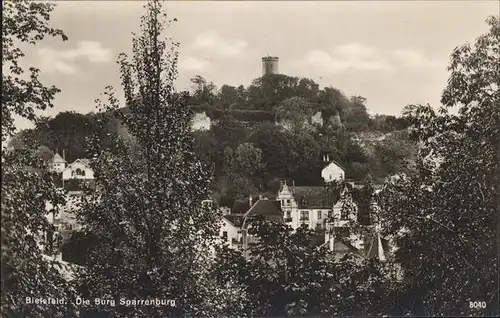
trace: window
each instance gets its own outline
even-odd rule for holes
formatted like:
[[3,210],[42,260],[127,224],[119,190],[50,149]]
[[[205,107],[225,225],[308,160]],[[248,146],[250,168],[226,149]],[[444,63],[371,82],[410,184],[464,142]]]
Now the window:
[[291,211],[286,211],[286,216],[287,218],[291,218]]
[[317,212],[317,218],[320,219],[322,218],[322,212],[323,211],[319,210]]
[[286,201],[287,206],[288,205],[290,205],[290,200],[288,198]]
[[72,175],[76,174],[76,176],[85,176],[85,171],[79,168],[78,168],[74,171],[73,171]]
[[309,218],[309,211],[301,211],[301,220],[308,220]]
[[227,231],[223,231],[223,232],[222,236],[224,240],[228,240],[228,235]]

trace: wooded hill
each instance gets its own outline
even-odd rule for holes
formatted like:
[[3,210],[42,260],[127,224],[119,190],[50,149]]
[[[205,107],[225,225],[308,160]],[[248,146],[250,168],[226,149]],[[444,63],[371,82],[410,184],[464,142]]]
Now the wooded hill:
[[[219,88],[199,75],[192,79],[193,87],[186,106],[191,108],[194,113],[204,112],[213,122],[210,130],[193,132],[196,138],[195,150],[199,157],[212,169],[214,177],[213,188],[215,197],[226,205],[233,206],[236,200],[244,201],[250,194],[263,193],[275,193],[279,184],[278,179],[293,179],[297,185],[322,185],[320,172],[324,165],[323,155],[328,154],[330,158],[344,166],[348,177],[361,181],[369,175],[377,182],[392,174],[407,169],[406,159],[412,160],[415,152],[415,144],[409,141],[406,129],[409,124],[404,116],[369,115],[365,105],[366,99],[360,96],[347,97],[338,89],[331,87],[321,88],[311,79],[281,75],[268,75],[255,79],[248,87],[223,85]],[[102,132],[96,123],[102,114],[90,113],[85,115],[72,112],[63,112],[52,118],[48,118],[35,129],[21,131],[11,142],[12,147],[19,148],[29,140],[34,141],[54,151],[65,152],[68,162],[86,156],[86,139],[98,132],[106,147],[113,148],[113,135],[127,135],[127,131],[116,121],[110,121]],[[311,123],[311,116],[321,112],[321,123]],[[286,122],[287,129],[282,128]]]

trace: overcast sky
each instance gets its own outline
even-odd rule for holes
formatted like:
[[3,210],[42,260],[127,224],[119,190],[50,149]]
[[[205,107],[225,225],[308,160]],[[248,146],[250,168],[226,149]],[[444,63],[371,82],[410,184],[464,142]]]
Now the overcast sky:
[[[475,1],[298,1],[250,2],[168,1],[166,6],[171,17],[179,21],[167,31],[175,40],[181,43],[178,88],[185,89],[190,87],[189,79],[198,74],[218,85],[249,85],[252,79],[261,76],[261,57],[268,54],[280,57],[280,72],[287,75],[312,78],[323,87],[331,85],[349,95],[366,96],[369,113],[399,114],[402,108],[409,103],[429,103],[437,107],[448,76],[446,67],[454,47],[471,41],[488,30],[485,20],[488,16],[499,13],[498,1]],[[67,42],[49,39],[27,50],[26,62],[41,69],[44,83],[58,86],[62,91],[55,100],[55,108],[45,113],[52,115],[69,110],[85,113],[95,110],[94,102],[107,85],[114,85],[120,92],[118,66],[115,62],[118,53],[131,51],[131,31],[138,31],[139,19],[144,11],[142,1],[58,1],[51,20],[52,27],[62,28],[69,38]],[[18,128],[26,128],[26,121],[18,121]]]

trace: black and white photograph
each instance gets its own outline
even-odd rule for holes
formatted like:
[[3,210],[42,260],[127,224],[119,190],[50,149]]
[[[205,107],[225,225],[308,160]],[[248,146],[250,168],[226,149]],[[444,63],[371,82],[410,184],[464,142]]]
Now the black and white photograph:
[[500,6],[499,0],[409,1],[325,1],[53,0],[2,0],[1,318],[319,317],[496,317],[500,316],[499,271],[500,189]]

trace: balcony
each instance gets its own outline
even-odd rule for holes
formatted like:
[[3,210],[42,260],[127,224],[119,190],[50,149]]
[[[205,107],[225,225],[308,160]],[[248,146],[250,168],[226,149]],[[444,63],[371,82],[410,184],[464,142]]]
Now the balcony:
[[302,217],[301,216],[300,221],[309,221],[309,217]]

